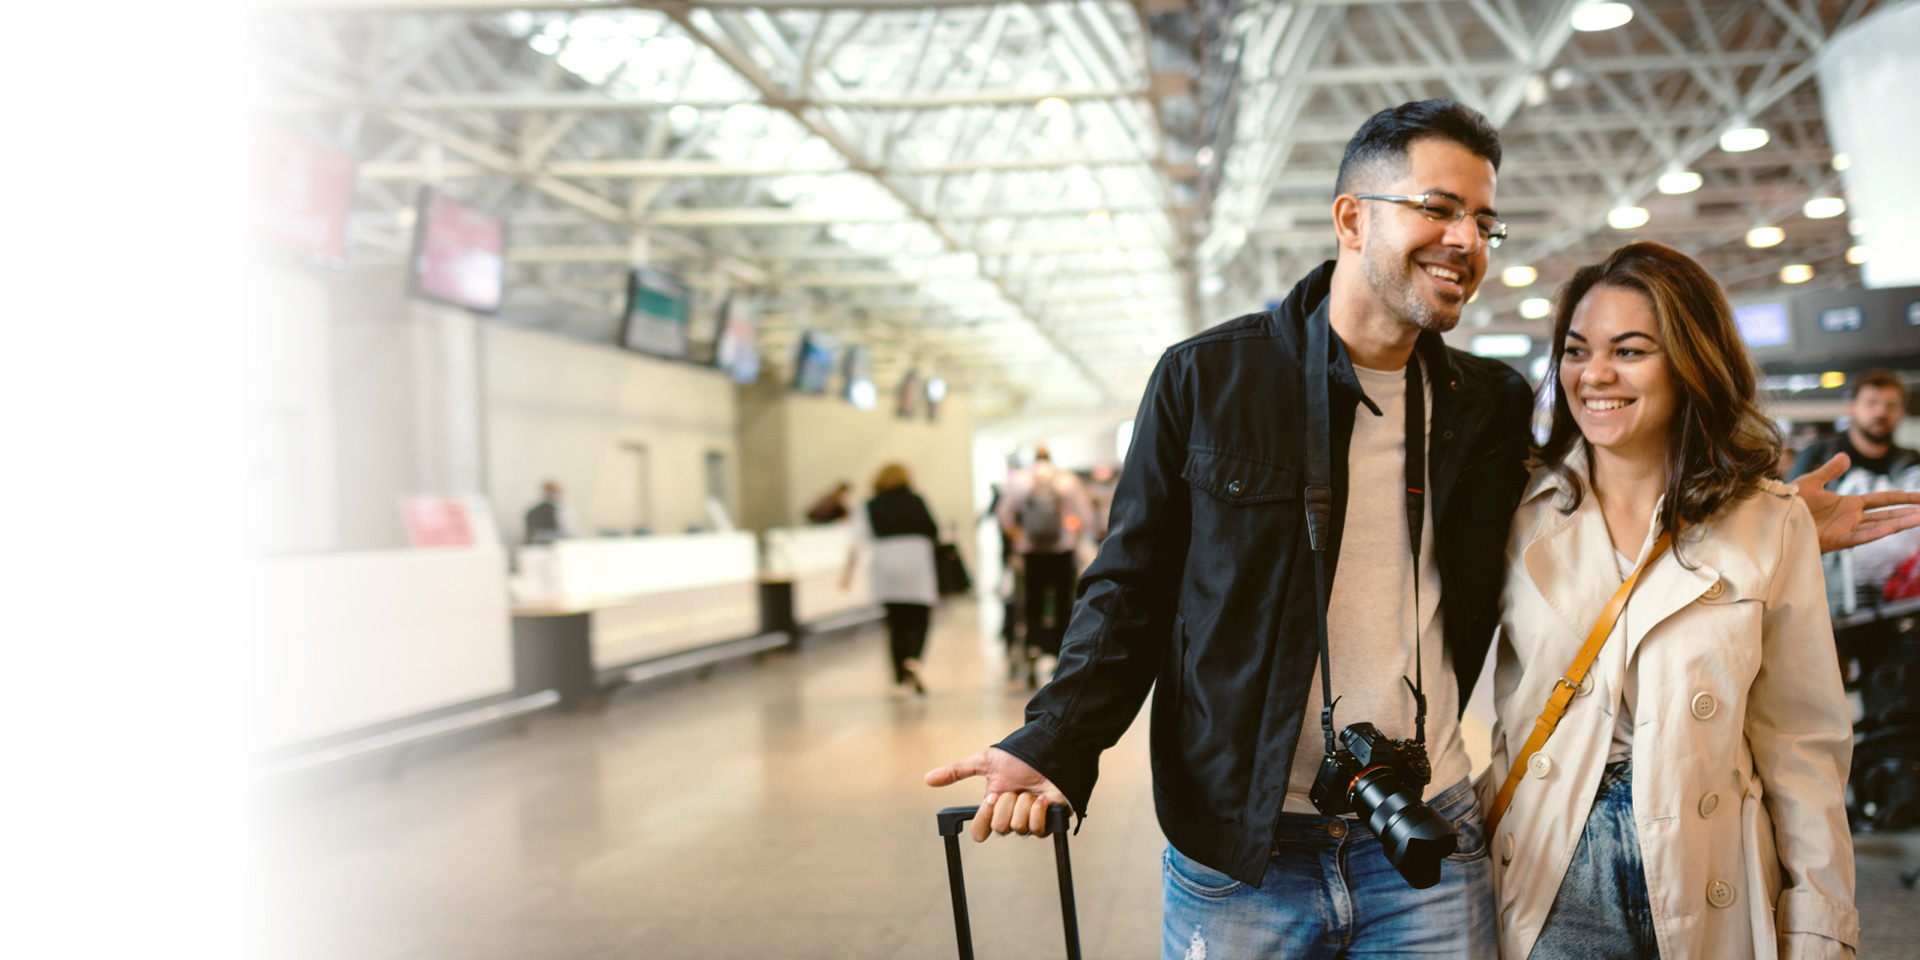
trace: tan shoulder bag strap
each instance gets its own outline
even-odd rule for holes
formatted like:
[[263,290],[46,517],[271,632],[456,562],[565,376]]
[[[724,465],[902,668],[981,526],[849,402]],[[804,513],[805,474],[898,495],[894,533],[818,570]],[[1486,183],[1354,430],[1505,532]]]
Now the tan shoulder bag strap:
[[1587,639],[1562,677],[1558,679],[1531,734],[1514,760],[1488,814],[1486,832],[1491,838],[1511,802],[1518,785],[1526,773],[1530,759],[1549,739],[1623,611],[1641,573],[1661,557],[1670,545],[1670,536],[1663,531],[1641,565],[1617,589],[1592,628]]

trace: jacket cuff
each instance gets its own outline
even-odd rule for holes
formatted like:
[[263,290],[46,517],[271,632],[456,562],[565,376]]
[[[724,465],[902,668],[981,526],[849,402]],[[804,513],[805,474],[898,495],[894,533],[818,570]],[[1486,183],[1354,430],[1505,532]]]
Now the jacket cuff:
[[1012,733],[995,746],[1025,762],[1061,790],[1080,818],[1085,817],[1092,788],[1097,777],[1097,753],[1088,760],[1075,760],[1056,735],[1042,720],[1034,720]]
[[[1780,935],[1782,956],[1826,956],[1813,941],[1823,939],[1847,948],[1845,955],[1851,955],[1858,945],[1860,931],[1857,910],[1854,906],[1809,889],[1789,889],[1782,892],[1777,901],[1776,925]],[[1790,940],[1794,945],[1794,953],[1787,953]],[[1800,953],[1801,949],[1814,949],[1813,953]]]

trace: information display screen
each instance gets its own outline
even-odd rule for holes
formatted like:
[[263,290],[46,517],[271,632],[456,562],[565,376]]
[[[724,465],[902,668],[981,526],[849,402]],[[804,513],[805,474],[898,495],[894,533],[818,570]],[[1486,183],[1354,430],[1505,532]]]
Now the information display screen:
[[640,267],[629,271],[627,308],[622,325],[621,344],[628,349],[672,359],[685,359],[689,352],[688,290],[678,279],[648,268]]
[[419,206],[414,249],[414,288],[419,294],[487,314],[497,311],[503,298],[504,286],[506,233],[504,220],[477,208],[423,188]]
[[714,354],[716,365],[738,383],[751,384],[757,380],[760,367],[760,357],[757,340],[758,334],[758,319],[751,305],[745,298],[730,293],[721,306]]
[[1782,302],[1737,306],[1734,310],[1735,320],[1741,336],[1749,347],[1785,346],[1790,340],[1790,329],[1788,307]]
[[803,392],[815,394],[825,394],[832,375],[835,353],[832,338],[826,334],[810,331],[802,335],[798,348],[795,362],[794,389]]
[[1842,306],[1821,310],[1818,316],[1819,328],[1826,333],[1838,333],[1855,332],[1864,328],[1865,318],[1864,310],[1857,306]]
[[355,183],[355,158],[349,153],[275,125],[260,125],[255,131],[254,184],[252,209],[255,235],[266,243],[327,267],[345,268],[349,254],[348,225]]

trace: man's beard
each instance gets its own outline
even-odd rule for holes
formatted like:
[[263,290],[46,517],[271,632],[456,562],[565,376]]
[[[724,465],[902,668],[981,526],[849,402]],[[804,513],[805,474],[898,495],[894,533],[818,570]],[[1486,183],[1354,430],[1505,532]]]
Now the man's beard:
[[[1416,289],[1416,280],[1413,274],[1418,268],[1406,257],[1388,252],[1374,244],[1370,236],[1362,255],[1363,276],[1372,290],[1390,312],[1405,322],[1425,331],[1446,333],[1456,326],[1460,318],[1460,308],[1456,306],[1450,310],[1433,304]],[[1463,277],[1468,272],[1462,268]]]
[[1877,445],[1890,444],[1893,438],[1893,430],[1877,431],[1863,424],[1858,426],[1859,431],[1869,441]]

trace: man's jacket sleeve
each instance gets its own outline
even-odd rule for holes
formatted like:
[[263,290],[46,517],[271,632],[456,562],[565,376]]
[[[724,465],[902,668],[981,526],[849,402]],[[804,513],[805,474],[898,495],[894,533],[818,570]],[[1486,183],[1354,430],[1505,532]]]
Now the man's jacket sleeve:
[[1136,416],[1132,442],[1113,497],[1108,536],[1082,580],[1054,679],[1036,694],[1026,710],[1027,724],[997,745],[1032,766],[1059,787],[1082,817],[1097,776],[1099,753],[1114,744],[1137,715],[1166,655],[1191,532],[1189,492],[1181,476],[1185,465],[1189,416],[1181,360],[1171,353],[1161,358]]

